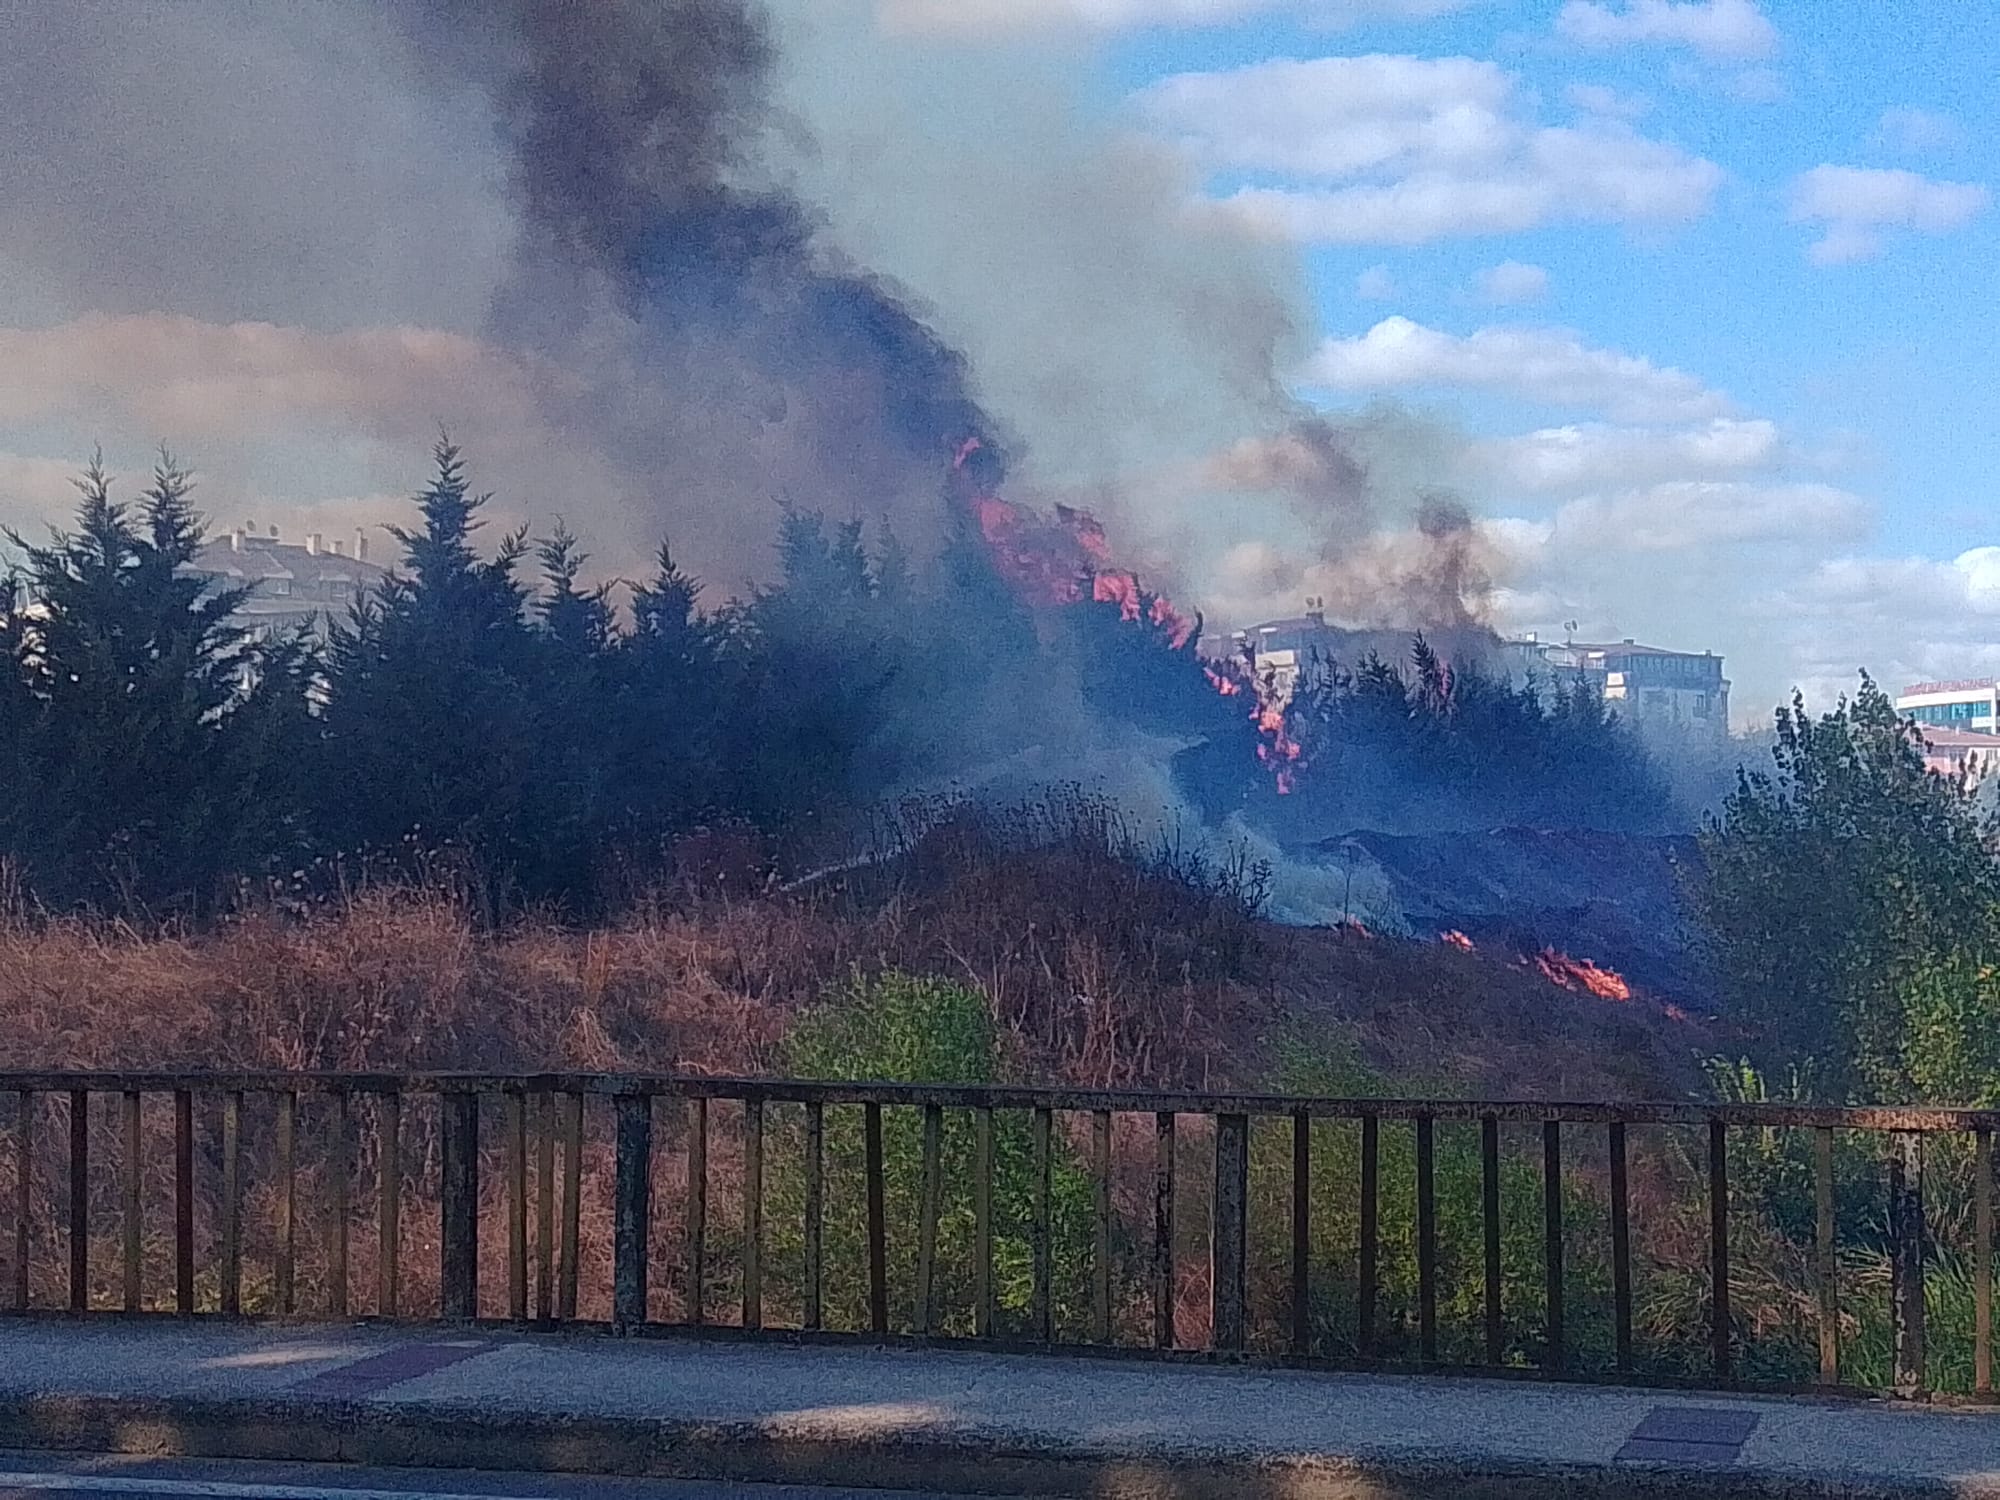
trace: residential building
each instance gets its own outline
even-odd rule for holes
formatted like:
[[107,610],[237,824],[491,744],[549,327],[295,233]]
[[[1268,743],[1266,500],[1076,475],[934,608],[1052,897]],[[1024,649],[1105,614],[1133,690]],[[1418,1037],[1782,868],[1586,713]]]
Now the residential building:
[[1994,769],[2000,768],[2000,736],[1990,732],[1920,724],[1919,729],[1924,745],[1923,756],[1926,768],[1943,775],[1955,775],[1962,772],[1973,782],[1983,781]]
[[2000,680],[1986,678],[1918,683],[1907,688],[1895,699],[1895,707],[1928,731],[1932,727],[1992,735],[2000,731]]
[[280,542],[275,526],[264,536],[246,525],[206,544],[188,570],[206,579],[213,590],[246,590],[239,612],[240,620],[259,636],[280,635],[304,627],[323,635],[332,621],[342,619],[362,593],[375,587],[385,575],[385,569],[369,561],[366,534],[357,529],[351,544],[311,532],[302,544]]
[[1730,684],[1723,674],[1723,659],[1712,652],[1689,652],[1642,644],[1630,638],[1614,643],[1542,642],[1530,637],[1506,645],[1529,670],[1545,670],[1557,679],[1584,680],[1598,689],[1605,701],[1628,722],[1642,729],[1671,729],[1726,741]]

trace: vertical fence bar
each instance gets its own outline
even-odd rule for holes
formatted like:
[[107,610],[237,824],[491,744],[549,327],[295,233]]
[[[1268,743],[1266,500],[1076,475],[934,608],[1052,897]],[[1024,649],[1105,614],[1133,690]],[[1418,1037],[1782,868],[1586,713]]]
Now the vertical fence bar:
[[377,1308],[380,1315],[393,1318],[398,1315],[400,1298],[400,1202],[402,1173],[401,1156],[401,1093],[391,1090],[378,1098],[378,1131],[380,1158],[378,1193],[378,1269]]
[[241,1125],[243,1093],[233,1090],[224,1095],[222,1130],[222,1262],[220,1302],[222,1312],[230,1316],[241,1312],[242,1258],[242,1237]]
[[1566,1363],[1564,1288],[1564,1224],[1561,1167],[1561,1126],[1559,1120],[1548,1119],[1543,1124],[1546,1333],[1545,1366],[1552,1373],[1562,1373]]
[[[620,1331],[643,1325],[646,1320],[652,1150],[652,1097],[644,1092],[617,1096],[614,1201],[614,1324]],[[521,1303],[525,1304],[525,1276],[514,1282]]]
[[975,1334],[980,1337],[990,1337],[995,1330],[995,1302],[993,1276],[992,1194],[994,1160],[994,1122],[992,1109],[981,1106],[975,1112],[974,1216],[975,1220],[974,1271],[974,1304]]
[[1371,1113],[1362,1115],[1359,1196],[1357,1307],[1357,1348],[1360,1359],[1367,1360],[1374,1358],[1378,1268],[1379,1158],[1379,1118]]
[[1831,1386],[1839,1383],[1839,1314],[1836,1247],[1836,1219],[1833,1168],[1834,1131],[1829,1126],[1815,1129],[1815,1190],[1816,1210],[1814,1270],[1817,1311],[1820,1383]]
[[1435,1121],[1427,1116],[1421,1116],[1415,1121],[1417,1250],[1419,1285],[1419,1357],[1424,1364],[1434,1364],[1437,1357],[1437,1238],[1435,1192]]
[[1732,1321],[1730,1308],[1729,1203],[1726,1125],[1716,1118],[1709,1123],[1709,1181],[1708,1192],[1711,1220],[1711,1324],[1713,1373],[1718,1380],[1728,1380],[1732,1365]]
[[934,1104],[926,1104],[923,1110],[921,1173],[916,1301],[914,1312],[915,1330],[920,1336],[933,1332],[935,1263],[941,1198],[941,1145],[942,1109]]
[[295,1140],[296,1130],[296,1093],[286,1091],[278,1095],[276,1128],[277,1186],[276,1262],[274,1269],[274,1291],[278,1314],[288,1316],[295,1312],[296,1178]]
[[1924,1392],[1926,1380],[1926,1343],[1923,1258],[1922,1137],[1914,1132],[1898,1132],[1890,1162],[1890,1206],[1891,1296],[1894,1332],[1893,1378],[1897,1394],[1911,1398]]
[[823,1260],[822,1256],[824,1209],[823,1182],[824,1152],[824,1111],[821,1102],[811,1101],[805,1105],[806,1116],[804,1234],[804,1303],[802,1323],[806,1331],[821,1329],[823,1317]]
[[1091,1337],[1094,1342],[1107,1345],[1111,1340],[1112,1212],[1111,1151],[1112,1117],[1107,1110],[1093,1113],[1093,1201],[1094,1218]]
[[1299,1108],[1292,1114],[1292,1225],[1290,1350],[1295,1356],[1306,1356],[1311,1350],[1310,1260],[1311,1236],[1311,1117],[1308,1111]]
[[864,1105],[864,1144],[866,1187],[868,1286],[870,1331],[878,1337],[888,1332],[888,1308],[886,1246],[886,1216],[881,1104],[870,1102]]
[[143,1307],[143,1182],[141,1093],[129,1089],[123,1096],[124,1151],[124,1244],[123,1249],[124,1311],[137,1314]]
[[1170,1349],[1175,1346],[1175,1177],[1177,1153],[1176,1136],[1177,1116],[1171,1112],[1156,1113],[1156,1150],[1154,1200],[1155,1215],[1151,1273],[1153,1300],[1154,1343],[1157,1348]]
[[585,1100],[582,1092],[573,1092],[564,1097],[564,1132],[562,1266],[558,1289],[558,1317],[566,1322],[576,1318],[580,1269],[581,1165]]
[[1226,1114],[1215,1117],[1215,1178],[1211,1260],[1212,1338],[1215,1349],[1230,1352],[1243,1350],[1246,1338],[1247,1182],[1249,1119],[1242,1114]]
[[1497,1117],[1489,1115],[1481,1119],[1482,1220],[1484,1260],[1484,1306],[1485,1362],[1491,1366],[1500,1366],[1505,1350],[1505,1330],[1503,1321],[1499,1152],[1499,1123]]
[[708,1101],[705,1097],[691,1096],[685,1103],[688,1147],[685,1224],[687,1262],[684,1295],[688,1322],[699,1327],[705,1320],[705,1275],[707,1180]]
[[1990,1130],[1980,1129],[1974,1133],[1974,1207],[1975,1239],[1973,1263],[1975,1294],[1974,1394],[1989,1400],[1994,1392],[1992,1373],[1992,1268],[1994,1221],[1992,1139]]
[[177,1311],[185,1315],[195,1312],[194,1169],[192,1094],[188,1089],[175,1091],[175,1254]]
[[515,1088],[506,1094],[508,1219],[508,1260],[509,1316],[517,1321],[526,1320],[528,1305],[527,1248],[528,1189],[527,1104],[524,1091]]
[[72,1312],[86,1311],[89,1305],[89,1138],[88,1091],[73,1089],[70,1093],[69,1217],[69,1305]]
[[328,1155],[328,1211],[329,1310],[334,1317],[345,1317],[348,1311],[349,1269],[350,1096],[344,1088],[336,1088],[330,1095],[333,1119]]
[[31,1293],[30,1260],[32,1247],[31,1214],[33,1199],[33,1138],[37,1096],[34,1091],[24,1089],[16,1091],[16,1159],[13,1304],[16,1311],[28,1311]]
[[546,1324],[554,1314],[555,1212],[555,1147],[558,1125],[556,1097],[544,1089],[536,1095],[534,1118],[536,1169],[536,1247],[535,1318]]
[[1052,1137],[1053,1117],[1051,1109],[1039,1108],[1033,1112],[1033,1201],[1031,1235],[1032,1284],[1031,1289],[1031,1315],[1034,1337],[1046,1343],[1053,1340],[1052,1255]]
[[440,1096],[441,1122],[441,1309],[443,1318],[468,1320],[478,1316],[479,1096],[471,1092],[449,1092]]
[[1632,1367],[1632,1273],[1630,1239],[1628,1162],[1626,1124],[1622,1121],[1612,1121],[1608,1128],[1608,1149],[1611,1193],[1610,1214],[1614,1316],[1614,1363],[1618,1373],[1629,1374]]
[[764,1103],[757,1098],[745,1101],[743,1232],[743,1276],[741,1322],[746,1329],[755,1330],[762,1328],[762,1252],[764,1197],[764,1154],[765,1126]]

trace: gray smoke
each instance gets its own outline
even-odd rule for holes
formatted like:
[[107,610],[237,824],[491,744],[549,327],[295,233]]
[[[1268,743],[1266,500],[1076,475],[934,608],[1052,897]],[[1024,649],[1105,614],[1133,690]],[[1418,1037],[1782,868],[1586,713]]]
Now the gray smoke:
[[995,452],[996,426],[972,396],[965,360],[926,325],[902,292],[829,245],[812,210],[759,168],[759,149],[772,113],[773,42],[760,16],[738,0],[431,0],[416,40],[434,61],[476,81],[494,107],[518,223],[512,267],[494,300],[489,333],[541,359],[540,399],[559,425],[586,429],[659,498],[652,520],[710,566],[755,568],[779,501],[887,520],[902,540],[920,547],[939,538],[939,481],[959,444],[977,435]]

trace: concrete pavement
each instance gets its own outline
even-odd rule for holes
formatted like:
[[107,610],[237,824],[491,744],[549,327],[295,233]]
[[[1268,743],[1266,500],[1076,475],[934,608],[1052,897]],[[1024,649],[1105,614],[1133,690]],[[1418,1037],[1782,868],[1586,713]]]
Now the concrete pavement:
[[937,1492],[1350,1500],[1680,1496],[2000,1497],[2000,1413],[1867,1403],[1693,1395],[1500,1381],[1363,1376],[1051,1357],[386,1328],[285,1329],[241,1324],[0,1319],[0,1444],[21,1448],[904,1488]]

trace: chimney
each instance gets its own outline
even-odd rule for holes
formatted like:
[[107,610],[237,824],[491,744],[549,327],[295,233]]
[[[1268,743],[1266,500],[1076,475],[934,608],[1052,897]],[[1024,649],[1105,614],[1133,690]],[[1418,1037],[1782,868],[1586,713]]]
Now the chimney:
[[314,532],[308,534],[306,538],[306,549],[309,555],[318,556],[322,549],[323,537],[321,533]]
[[368,560],[368,546],[365,528],[357,527],[355,534],[355,559],[364,562]]
[[278,541],[280,537],[279,529],[277,525],[271,524],[268,529],[270,539],[274,542]]
[[241,553],[245,532],[240,528],[232,530],[229,534],[229,542],[230,550],[234,553]]
[[330,544],[332,555],[337,557],[341,557],[345,555],[344,551],[345,543],[339,539],[335,539]]

